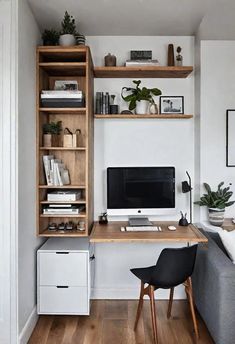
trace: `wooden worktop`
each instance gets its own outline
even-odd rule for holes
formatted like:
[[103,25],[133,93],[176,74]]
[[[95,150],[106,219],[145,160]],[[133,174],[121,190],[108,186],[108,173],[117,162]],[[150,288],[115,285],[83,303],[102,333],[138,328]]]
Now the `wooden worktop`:
[[[168,222],[154,222],[154,225],[162,227],[162,231],[154,232],[123,232],[120,230],[122,226],[125,227],[128,225],[128,222],[110,222],[106,225],[102,225],[97,222],[94,223],[90,238],[90,242],[96,243],[113,242],[124,242],[128,243],[133,242],[150,242],[188,242],[192,243],[203,242],[207,242],[207,238],[193,225],[190,225],[186,227],[178,226],[178,222],[170,221],[172,222],[166,221]],[[177,228],[175,231],[171,231],[167,228],[169,225],[173,225]]]

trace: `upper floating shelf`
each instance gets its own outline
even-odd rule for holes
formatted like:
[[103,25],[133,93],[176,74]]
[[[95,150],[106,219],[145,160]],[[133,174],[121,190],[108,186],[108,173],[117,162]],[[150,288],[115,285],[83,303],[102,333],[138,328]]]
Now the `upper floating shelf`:
[[150,66],[130,67],[126,67],[94,67],[94,76],[97,78],[186,78],[193,70],[192,66],[175,67],[161,66]]

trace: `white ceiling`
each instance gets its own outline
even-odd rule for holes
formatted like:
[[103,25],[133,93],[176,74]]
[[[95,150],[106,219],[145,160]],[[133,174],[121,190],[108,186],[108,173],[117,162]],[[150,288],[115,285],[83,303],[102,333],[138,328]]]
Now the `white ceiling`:
[[78,31],[86,35],[136,35],[140,36],[159,35],[169,36],[173,35],[194,35],[197,30],[202,19],[206,13],[218,3],[223,3],[228,0],[28,0],[31,8],[41,30],[48,28],[54,28],[59,29],[63,15],[66,10],[75,17],[77,24]]

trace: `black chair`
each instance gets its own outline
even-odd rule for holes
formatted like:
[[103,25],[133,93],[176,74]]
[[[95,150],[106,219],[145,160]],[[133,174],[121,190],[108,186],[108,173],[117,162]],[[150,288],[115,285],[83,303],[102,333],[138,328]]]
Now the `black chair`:
[[[153,332],[154,342],[158,343],[157,334],[157,329],[156,314],[154,296],[154,291],[159,288],[170,289],[170,297],[168,307],[167,317],[170,319],[173,300],[174,287],[184,283],[186,293],[190,307],[196,337],[198,340],[198,330],[193,301],[193,294],[191,276],[192,275],[195,263],[197,249],[197,245],[181,248],[167,248],[162,251],[157,261],[156,265],[144,268],[137,268],[131,269],[132,273],[141,280],[141,288],[134,330],[136,330],[143,305],[143,299],[144,295],[148,295],[150,298],[151,313]],[[148,284],[147,288],[144,284]]]

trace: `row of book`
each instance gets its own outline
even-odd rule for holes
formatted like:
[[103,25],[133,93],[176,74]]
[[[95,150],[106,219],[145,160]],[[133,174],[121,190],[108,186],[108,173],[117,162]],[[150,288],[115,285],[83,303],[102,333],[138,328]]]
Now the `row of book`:
[[63,161],[60,159],[56,159],[55,160],[54,155],[43,155],[43,161],[44,169],[47,185],[52,186],[58,186],[69,185],[70,183],[69,171],[66,169],[65,164],[61,162]]
[[110,112],[110,96],[108,92],[96,92],[96,108],[95,113],[100,114],[109,114]]

